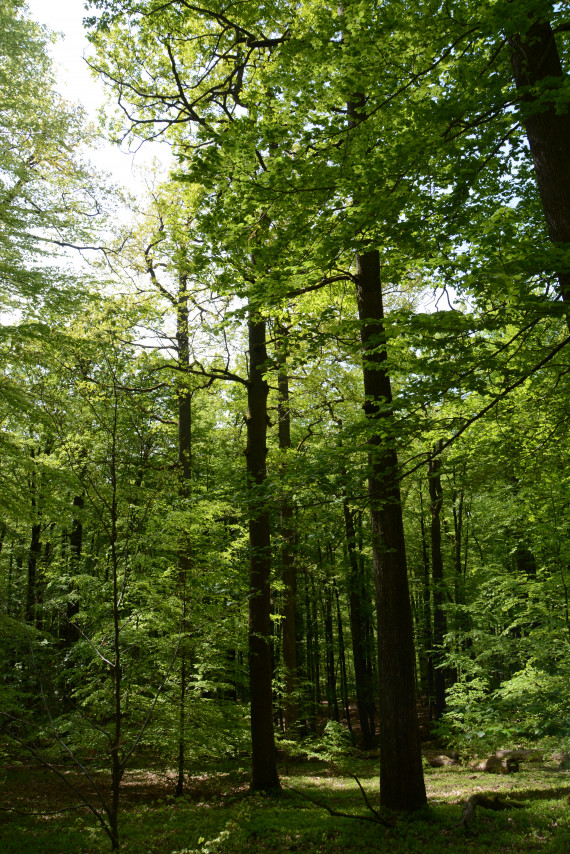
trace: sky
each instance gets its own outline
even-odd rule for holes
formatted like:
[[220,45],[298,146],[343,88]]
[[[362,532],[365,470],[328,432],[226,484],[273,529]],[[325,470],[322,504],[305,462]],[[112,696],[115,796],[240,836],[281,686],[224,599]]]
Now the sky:
[[[97,120],[97,110],[107,102],[103,84],[93,77],[84,59],[89,47],[82,24],[83,17],[87,14],[84,8],[84,0],[27,0],[30,18],[49,27],[52,31],[63,34],[51,50],[56,66],[59,93],[68,101],[82,104],[91,119]],[[96,167],[111,173],[116,182],[126,186],[134,192],[141,186],[141,179],[136,175],[137,168],[149,163],[156,158],[163,162],[168,162],[168,149],[165,145],[145,143],[138,152],[129,154],[109,144],[91,152],[90,157]]]

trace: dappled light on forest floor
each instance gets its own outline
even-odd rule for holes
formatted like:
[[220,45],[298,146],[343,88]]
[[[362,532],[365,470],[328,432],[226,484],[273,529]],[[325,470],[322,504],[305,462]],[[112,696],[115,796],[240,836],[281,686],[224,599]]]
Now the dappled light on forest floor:
[[[122,791],[122,851],[140,854],[230,854],[297,851],[336,852],[417,852],[423,854],[440,854],[441,850],[483,852],[492,849],[503,852],[541,851],[545,854],[562,854],[570,848],[570,824],[567,799],[570,793],[570,775],[547,763],[527,767],[515,775],[498,776],[474,772],[466,767],[425,769],[430,810],[399,818],[390,830],[363,819],[371,814],[352,775],[357,776],[373,808],[378,810],[379,788],[376,763],[345,758],[340,769],[311,760],[288,768],[288,774],[282,773],[283,797],[249,794],[249,774],[242,763],[205,764],[201,771],[187,775],[184,796],[174,798],[175,774],[171,771],[138,768],[126,774]],[[8,766],[2,778],[0,825],[0,848],[4,854],[29,854],[71,851],[93,854],[108,850],[108,843],[84,807],[73,811],[79,797],[48,769],[28,763]],[[463,805],[470,796],[483,793],[522,802],[525,808],[510,812],[478,810],[467,831],[459,826]],[[76,771],[60,766],[68,780],[86,795],[88,787]],[[325,804],[360,821],[331,815],[319,804]],[[99,772],[93,777],[104,790],[109,785],[108,776]]]

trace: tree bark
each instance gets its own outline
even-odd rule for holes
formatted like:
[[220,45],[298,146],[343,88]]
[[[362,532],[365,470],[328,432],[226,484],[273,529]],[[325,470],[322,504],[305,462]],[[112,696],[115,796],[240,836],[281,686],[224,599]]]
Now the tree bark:
[[[534,20],[524,34],[515,34],[509,38],[513,75],[520,98],[522,117],[529,144],[535,172],[537,187],[541,198],[550,239],[553,244],[570,244],[570,109],[562,94],[565,78],[554,34],[549,22],[544,20]],[[570,270],[567,263],[565,268],[558,269],[560,293],[566,303],[570,303]]]
[[[445,670],[443,663],[443,649],[446,630],[446,618],[444,608],[444,589],[443,562],[441,544],[442,539],[441,526],[441,511],[443,500],[443,493],[440,474],[441,462],[439,456],[435,455],[428,462],[428,478],[431,507],[431,552],[433,603],[433,640],[432,657],[434,665],[435,709],[435,715],[438,720],[445,710],[446,700]],[[439,449],[435,448],[436,455]]]
[[372,697],[372,686],[366,666],[365,625],[365,616],[363,607],[364,589],[364,580],[361,575],[356,550],[356,537],[353,516],[346,497],[343,502],[343,509],[349,566],[349,603],[352,646],[357,705],[361,729],[363,750],[370,750],[373,745],[374,735],[371,731],[370,724]]
[[267,790],[280,788],[277,770],[273,725],[270,599],[270,570],[271,564],[269,515],[263,489],[266,477],[266,463],[267,405],[268,387],[263,375],[267,359],[265,321],[251,316],[248,323],[249,347],[249,364],[246,460],[248,481],[250,561],[249,628],[248,637],[251,705],[252,765],[251,790]]
[[[329,720],[339,721],[339,712],[337,694],[335,658],[334,653],[334,641],[332,607],[332,590],[330,581],[323,579],[323,586],[321,602],[322,606],[324,631],[327,696],[327,715]],[[326,571],[319,545],[319,558],[322,571]]]
[[308,572],[306,569],[304,574],[305,584],[305,614],[307,661],[306,664],[306,678],[309,686],[307,692],[308,698],[308,712],[307,716],[309,729],[314,732],[316,729],[316,705],[315,682],[315,669],[316,671],[315,659],[318,652],[315,655],[315,648],[314,627],[311,606],[311,592],[309,589],[309,579]]
[[340,669],[341,693],[346,722],[351,735],[351,738],[354,744],[354,736],[352,726],[348,693],[348,685],[344,636],[342,617],[340,602],[340,596],[336,579],[333,578],[332,584],[336,603],[338,646],[339,651],[338,653]]
[[378,251],[372,250],[356,257],[356,293],[360,318],[366,415],[371,422],[372,434],[369,438],[369,493],[374,574],[378,617],[378,651],[380,686],[380,801],[382,806],[398,810],[415,810],[426,804],[426,797],[421,757],[415,692],[413,627],[409,595],[402,511],[390,410],[392,399],[390,379],[385,367],[386,351],[379,255]]
[[[192,557],[190,531],[186,529],[181,532],[178,550],[178,583],[182,606],[182,640],[180,654],[180,697],[178,731],[178,771],[175,792],[176,796],[182,796],[184,789],[185,747],[186,713],[185,705],[187,682],[187,657],[186,638],[188,633],[187,616],[187,587]],[[188,506],[192,491],[192,393],[186,384],[178,390],[178,452],[179,496],[183,504]],[[177,300],[177,358],[182,378],[188,380],[190,363],[187,276],[183,273],[179,278],[179,286]]]
[[422,547],[423,579],[423,604],[424,626],[423,638],[425,655],[425,680],[427,692],[430,720],[435,711],[434,686],[433,655],[432,612],[431,601],[431,571],[424,517],[422,488],[420,483],[419,493],[420,499],[420,523]]
[[41,523],[32,524],[31,531],[31,536],[28,554],[28,570],[27,587],[26,610],[26,621],[30,624],[37,624],[39,617],[38,607],[39,603],[38,566],[38,562],[41,556]]
[[[285,671],[285,728],[290,735],[294,733],[298,723],[297,679],[296,600],[295,535],[293,522],[294,510],[286,490],[282,485],[280,505],[281,553],[282,577],[284,588],[282,632],[283,656]],[[285,327],[280,327],[281,344],[279,353],[278,386],[278,434],[280,450],[286,453],[291,447],[291,435],[288,376],[287,371],[287,331]],[[281,479],[285,478],[286,462],[281,466]]]
[[[69,547],[70,551],[69,564],[71,575],[70,591],[72,595],[75,587],[74,576],[79,570],[82,551],[83,531],[83,525],[81,515],[85,501],[83,495],[76,495],[73,499],[74,512],[69,540]],[[80,639],[79,627],[73,622],[79,612],[79,600],[70,594],[66,608],[66,619],[62,639],[65,647],[69,648]]]

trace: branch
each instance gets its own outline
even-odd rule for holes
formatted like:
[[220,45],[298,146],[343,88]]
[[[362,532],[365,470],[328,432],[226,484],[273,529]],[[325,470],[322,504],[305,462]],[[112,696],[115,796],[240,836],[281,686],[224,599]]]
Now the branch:
[[0,811],[11,812],[24,816],[52,816],[61,814],[65,812],[80,809],[85,807],[85,803],[81,803],[67,807],[63,807],[58,810],[46,812],[47,811],[25,811],[12,807],[0,806]]
[[[537,372],[556,356],[564,347],[570,343],[570,336],[568,336],[545,357],[529,371],[506,388],[489,403],[473,416],[465,421],[464,423],[449,439],[442,441],[435,456],[439,456],[443,450],[455,442],[458,437],[467,430],[470,426],[481,418],[494,408],[497,404],[509,394]],[[426,459],[421,459],[423,460],[407,471],[403,472],[400,478],[401,480],[418,470],[424,465]]]
[[39,235],[37,239],[42,242],[52,244],[64,248],[69,248],[80,251],[94,251],[101,252],[105,255],[109,254],[114,255],[120,255],[127,241],[125,237],[120,246],[116,248],[99,245],[78,245],[64,240],[60,240]]
[[[99,811],[69,780],[62,772],[43,757],[39,752],[9,731],[7,736],[12,739],[33,756],[44,766],[55,773],[71,790],[81,798],[84,806],[94,815],[101,825],[103,829],[112,841],[112,838],[110,830]],[[108,809],[96,785],[94,789],[102,802],[104,809],[108,816]],[[6,713],[1,713],[12,720],[19,720]],[[93,783],[90,776],[86,774],[87,778]],[[77,762],[76,757],[72,757],[75,762]]]
[[371,810],[375,813],[375,817],[367,816],[360,816],[337,811],[325,803],[321,802],[309,795],[288,785],[284,784],[285,788],[289,789],[317,806],[326,810],[331,815],[337,817],[342,817],[362,821],[368,821],[379,824],[387,828],[392,828],[395,826],[388,822],[378,815],[375,810]]
[[163,688],[173,668],[177,658],[181,640],[184,618],[184,614],[182,614],[179,627],[179,632],[177,641],[172,660],[155,694],[153,701],[134,741],[130,748],[123,758],[120,767],[124,770],[129,759],[137,747],[144,734]]
[[286,293],[286,298],[290,298],[302,295],[309,292],[314,291],[339,281],[352,281],[354,280],[353,276],[348,273],[340,274],[326,278],[317,283],[301,288],[295,289]]
[[188,366],[167,365],[161,366],[157,369],[166,369],[188,374],[210,378],[212,380],[221,379],[221,380],[238,382],[248,387],[248,380],[225,369],[220,369],[212,368],[208,371],[202,368],[199,362],[196,362],[200,369],[198,370]]
[[373,808],[369,801],[368,797],[357,776],[352,774],[351,775],[357,783],[362,795],[366,805],[376,818],[379,822],[385,826],[393,826],[384,821],[379,813]]

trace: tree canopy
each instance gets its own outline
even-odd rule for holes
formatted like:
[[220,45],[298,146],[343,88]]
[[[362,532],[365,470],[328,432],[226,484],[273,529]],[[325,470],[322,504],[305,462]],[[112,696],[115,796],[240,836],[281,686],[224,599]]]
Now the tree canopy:
[[[118,191],[89,165],[85,147],[97,132],[55,92],[46,31],[30,20],[21,2],[10,0],[0,10],[3,56],[0,62],[1,415],[3,427],[0,508],[0,653],[6,673],[1,691],[6,753],[25,750],[53,767],[62,753],[82,768],[93,790],[83,798],[116,849],[120,846],[119,793],[128,763],[143,750],[160,752],[177,771],[176,794],[183,795],[189,765],[203,757],[251,756],[251,789],[279,791],[278,750],[320,749],[342,720],[352,744],[380,751],[380,806],[410,812],[426,805],[420,743],[430,735],[465,751],[523,743],[564,744],[570,736],[566,654],[568,626],[567,496],[570,191],[569,23],[562,4],[528,2],[398,2],[195,4],[186,0],[91,0],[85,21],[92,47],[89,63],[120,108],[108,122],[115,139],[167,140],[177,164],[165,181],[149,175],[127,218],[112,216]],[[111,793],[100,791],[84,756],[107,757]],[[88,249],[100,251],[81,268],[69,253]]]

